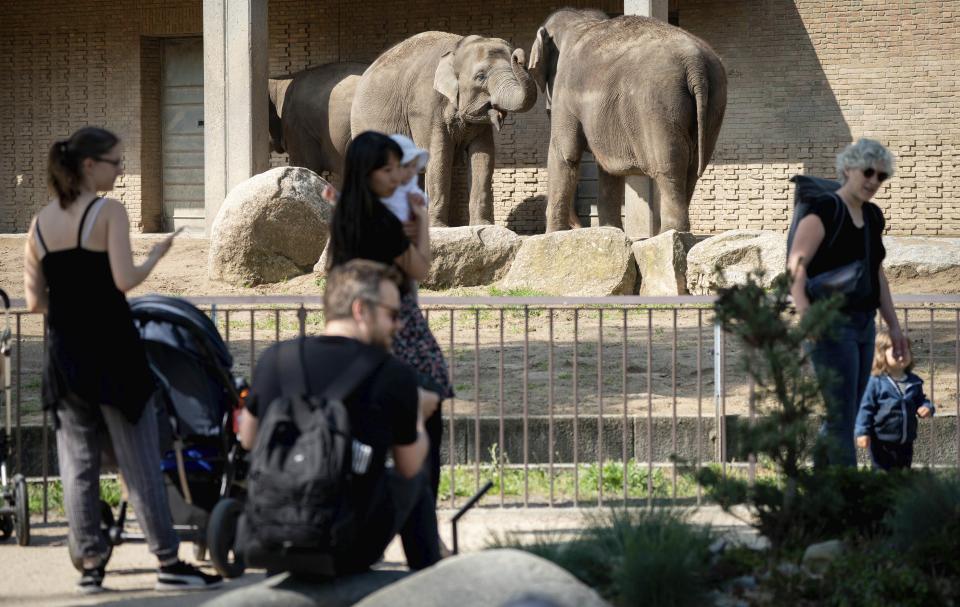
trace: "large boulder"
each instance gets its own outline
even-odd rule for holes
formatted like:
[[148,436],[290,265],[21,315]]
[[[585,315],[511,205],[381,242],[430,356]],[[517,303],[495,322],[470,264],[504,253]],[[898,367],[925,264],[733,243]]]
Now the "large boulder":
[[639,294],[643,296],[675,296],[688,294],[686,280],[688,251],[696,242],[696,237],[689,233],[669,230],[656,236],[634,242],[632,248],[641,280]]
[[374,593],[357,603],[355,607],[394,607],[402,605],[415,605],[419,607],[446,607],[454,603],[459,607],[484,607],[504,605],[519,598],[532,595],[549,601],[559,607],[608,607],[607,603],[593,590],[579,581],[570,573],[549,561],[529,553],[511,549],[497,549],[445,559],[433,567],[421,571]]
[[637,270],[630,242],[622,230],[610,227],[596,227],[557,232],[525,238],[501,284],[503,289],[527,289],[554,295],[581,296],[630,295],[636,293]]
[[886,256],[883,264],[885,272],[894,290],[900,292],[946,294],[957,293],[960,282],[960,238],[945,238],[885,236],[884,241]]
[[349,607],[376,591],[409,576],[407,571],[377,570],[337,578],[326,582],[311,582],[295,578],[285,573],[268,578],[262,582],[233,590],[204,603],[205,607]]
[[[708,295],[713,293],[716,289],[744,283],[748,274],[762,269],[765,273],[762,285],[769,286],[775,277],[785,270],[786,256],[786,234],[778,232],[755,230],[732,230],[706,239],[693,246],[689,251],[687,258],[687,288],[689,293],[695,295]],[[719,267],[722,271],[722,275],[718,275],[714,270]]]
[[427,289],[440,289],[491,284],[503,278],[507,272],[521,243],[520,237],[505,227],[493,225],[434,228],[430,230],[432,261],[429,277],[421,284]]
[[252,177],[233,188],[227,196],[211,227],[208,274],[211,278],[225,281],[238,286],[248,286],[281,281],[310,272],[322,253],[328,237],[328,226],[332,213],[332,206],[321,198],[321,193],[327,182],[311,170],[298,167],[278,167]]

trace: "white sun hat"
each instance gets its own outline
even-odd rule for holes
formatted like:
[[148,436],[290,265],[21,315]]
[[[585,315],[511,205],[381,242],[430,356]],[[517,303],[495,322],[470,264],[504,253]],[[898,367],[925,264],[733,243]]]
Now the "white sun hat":
[[407,164],[415,159],[417,160],[417,170],[418,172],[424,169],[427,163],[429,156],[429,152],[416,146],[412,139],[402,134],[389,135],[400,147],[403,153],[401,160],[401,164]]

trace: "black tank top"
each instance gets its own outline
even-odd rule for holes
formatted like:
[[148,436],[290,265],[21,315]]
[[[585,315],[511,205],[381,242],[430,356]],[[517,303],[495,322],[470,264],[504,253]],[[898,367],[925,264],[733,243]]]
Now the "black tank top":
[[88,406],[105,405],[117,407],[132,424],[138,420],[149,398],[156,388],[125,295],[115,286],[107,253],[82,249],[82,237],[88,214],[100,198],[96,198],[85,208],[78,231],[77,246],[71,249],[49,251],[44,243],[38,219],[36,233],[45,254],[41,262],[49,292],[47,358],[45,362],[43,394],[44,407],[54,408],[73,401],[68,396],[77,397]]

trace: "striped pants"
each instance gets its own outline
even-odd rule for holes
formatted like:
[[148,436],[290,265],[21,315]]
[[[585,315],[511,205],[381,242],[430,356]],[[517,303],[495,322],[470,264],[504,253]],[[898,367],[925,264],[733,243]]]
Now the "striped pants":
[[111,447],[129,493],[129,498],[151,551],[162,562],[177,556],[179,540],[174,530],[161,470],[157,421],[154,401],[149,402],[137,423],[132,425],[117,409],[110,406],[92,406],[73,400],[64,400],[55,412],[59,422],[56,434],[60,473],[63,485],[64,501],[71,544],[76,554],[84,558],[96,558],[106,554],[107,546],[100,529],[99,483],[102,451]]

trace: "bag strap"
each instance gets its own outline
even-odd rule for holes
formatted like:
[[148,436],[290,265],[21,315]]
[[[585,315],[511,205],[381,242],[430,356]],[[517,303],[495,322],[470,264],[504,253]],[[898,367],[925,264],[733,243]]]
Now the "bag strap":
[[336,400],[341,402],[351,395],[360,385],[365,380],[385,362],[389,355],[386,351],[375,349],[375,353],[358,355],[327,389],[323,392],[323,397],[327,400]]
[[305,337],[298,337],[295,341],[285,342],[280,345],[277,358],[278,374],[280,380],[282,393],[295,394],[302,396],[309,395],[309,387],[304,356]]
[[[321,396],[328,400],[345,400],[366,379],[383,364],[389,355],[385,350],[373,349],[375,351],[369,354],[365,352],[356,356],[345,369],[324,391]],[[307,397],[312,395],[309,383],[305,357],[305,337],[300,337],[294,342],[286,342],[281,345],[278,355],[279,374],[283,391],[288,394],[296,394]]]

